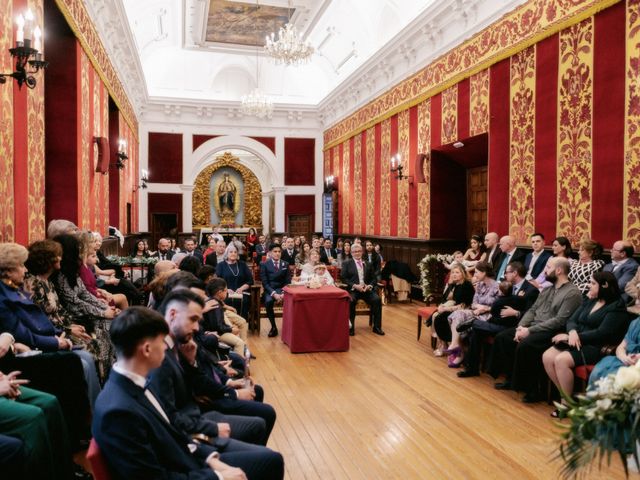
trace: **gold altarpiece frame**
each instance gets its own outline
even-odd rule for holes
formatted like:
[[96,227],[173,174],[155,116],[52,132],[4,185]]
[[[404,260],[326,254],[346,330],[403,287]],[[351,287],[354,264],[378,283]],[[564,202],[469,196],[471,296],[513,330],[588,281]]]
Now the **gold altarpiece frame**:
[[241,175],[244,185],[243,193],[244,197],[244,226],[262,226],[262,192],[259,181],[252,171],[239,163],[239,158],[226,151],[223,155],[217,157],[213,163],[202,170],[195,179],[192,200],[192,221],[193,229],[207,228],[211,226],[210,182],[212,177],[219,168],[228,167],[234,169]]

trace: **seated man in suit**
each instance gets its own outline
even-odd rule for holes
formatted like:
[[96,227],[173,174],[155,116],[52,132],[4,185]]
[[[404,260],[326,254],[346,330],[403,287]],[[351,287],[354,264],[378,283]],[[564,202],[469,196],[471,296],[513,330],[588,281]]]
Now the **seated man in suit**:
[[352,258],[347,260],[342,264],[341,277],[342,281],[346,284],[351,297],[350,314],[350,323],[351,321],[350,333],[352,337],[355,333],[355,314],[356,304],[359,299],[363,299],[371,308],[373,316],[373,333],[380,335],[385,334],[381,327],[382,306],[380,297],[376,294],[377,279],[374,272],[373,266],[368,262],[362,259],[363,251],[361,244],[354,244],[351,249]]
[[283,478],[282,458],[277,454],[272,458],[265,459],[262,454],[249,451],[219,453],[214,447],[195,443],[180,429],[173,425],[160,401],[146,386],[146,379],[150,372],[162,364],[165,354],[166,345],[164,341],[169,329],[161,314],[142,307],[131,307],[119,315],[112,323],[110,333],[117,355],[118,362],[114,366],[108,381],[97,401],[93,419],[92,431],[114,479],[146,479],[169,478],[212,479]]
[[500,249],[498,245],[499,241],[499,237],[497,233],[493,232],[490,232],[485,235],[484,243],[486,248],[486,256],[485,261],[491,265],[496,272],[497,272],[499,265],[498,261],[501,253]]
[[328,238],[324,240],[324,244],[320,251],[320,262],[326,265],[332,265],[337,257],[336,251],[332,248],[332,244],[331,239]]
[[531,235],[531,241],[532,251],[526,255],[524,265],[526,271],[526,275],[525,277],[527,281],[534,280],[542,273],[547,262],[552,256],[551,252],[544,250],[544,235],[540,233],[535,233]]
[[283,299],[283,293],[282,289],[291,282],[291,275],[288,263],[281,260],[281,255],[282,251],[280,245],[274,243],[269,246],[270,258],[261,264],[260,276],[264,290],[264,301],[268,317],[271,325],[271,329],[268,335],[270,337],[274,337],[278,335],[278,330],[275,321],[274,303],[281,303]]
[[506,373],[506,381],[494,384],[497,389],[512,389],[525,392],[524,403],[538,402],[540,383],[544,375],[542,369],[542,353],[552,345],[551,339],[558,333],[564,331],[567,321],[573,313],[582,304],[582,296],[579,290],[568,278],[570,265],[566,258],[554,257],[548,261],[544,271],[546,278],[554,285],[543,290],[529,310],[521,317],[517,327],[507,328],[496,335],[491,356],[489,372],[495,379],[502,373]]
[[496,278],[499,282],[505,280],[504,273],[508,264],[516,261],[522,263],[525,261],[525,252],[516,247],[516,239],[508,234],[500,239],[499,248],[501,252],[496,261],[493,265],[496,272]]
[[298,252],[295,248],[294,244],[294,240],[292,237],[288,237],[284,243],[282,250],[282,254],[281,259],[289,265],[295,265],[295,258]]
[[158,248],[156,252],[151,256],[157,258],[161,261],[162,260],[171,260],[175,252],[169,248],[171,244],[169,239],[165,238],[161,238],[158,242]]
[[215,252],[211,253],[206,257],[205,264],[210,266],[217,267],[218,264],[223,262],[225,258],[226,250],[227,246],[226,241],[222,240],[217,242],[215,248]]
[[196,242],[195,238],[191,237],[184,240],[183,247],[183,252],[188,256],[192,256],[198,259],[201,265],[203,262],[203,255],[200,250],[196,248]]
[[[627,284],[632,280],[638,270],[638,262],[633,258],[634,250],[633,246],[630,242],[619,240],[614,243],[611,249],[611,258],[612,262],[604,266],[604,271],[612,272],[617,279],[620,290],[624,292]],[[629,302],[630,298],[628,294],[624,293],[622,295],[625,302]]]
[[267,255],[268,252],[268,248],[266,244],[266,239],[265,235],[261,234],[258,239],[258,243],[255,246],[256,258],[256,260],[259,264],[262,260],[262,257]]
[[464,359],[465,370],[457,373],[458,377],[464,378],[479,375],[482,347],[486,338],[496,334],[505,329],[516,325],[520,317],[532,306],[540,291],[524,278],[526,271],[524,266],[519,262],[510,262],[505,271],[505,278],[512,291],[507,295],[498,297],[491,306],[491,318],[487,321],[475,320],[470,324],[471,332],[468,338],[469,347]]
[[[203,434],[213,438],[222,451],[229,451],[238,447],[243,450],[251,449],[268,454],[273,453],[263,447],[248,448],[244,442],[260,444],[266,443],[266,421],[259,417],[227,415],[212,410],[203,414],[195,400],[196,396],[185,376],[189,374],[191,365],[195,358],[197,346],[193,341],[200,328],[198,318],[202,318],[202,312],[204,301],[201,296],[185,288],[181,288],[168,293],[159,309],[169,326],[170,333],[165,339],[168,348],[162,365],[151,374],[150,387],[155,395],[160,399],[173,425],[191,434]],[[183,362],[187,362],[187,368],[182,367]]]

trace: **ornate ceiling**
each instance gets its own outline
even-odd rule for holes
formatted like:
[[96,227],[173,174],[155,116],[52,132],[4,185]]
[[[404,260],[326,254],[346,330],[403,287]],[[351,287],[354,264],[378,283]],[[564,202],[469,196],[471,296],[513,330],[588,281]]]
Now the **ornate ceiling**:
[[[525,0],[290,0],[260,0],[258,9],[255,1],[215,0],[85,0],[89,11],[140,116],[153,112],[179,117],[188,114],[201,120],[222,115],[226,119],[243,120],[238,111],[240,98],[258,84],[274,101],[277,109],[273,120],[299,121],[312,117],[319,127],[333,123],[408,76],[515,7]],[[297,67],[278,66],[254,44],[263,45],[265,34],[288,22],[289,14],[293,23],[316,50],[310,63]]]

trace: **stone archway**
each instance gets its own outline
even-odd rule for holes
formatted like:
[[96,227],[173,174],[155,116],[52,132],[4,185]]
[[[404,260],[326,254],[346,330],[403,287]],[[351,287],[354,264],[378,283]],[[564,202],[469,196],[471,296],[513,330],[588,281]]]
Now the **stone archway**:
[[216,157],[214,162],[200,171],[195,179],[192,197],[192,229],[211,227],[211,206],[209,198],[209,192],[211,177],[217,170],[223,167],[229,167],[239,172],[244,182],[244,227],[262,227],[262,191],[259,180],[250,169],[239,163],[239,158],[228,152]]

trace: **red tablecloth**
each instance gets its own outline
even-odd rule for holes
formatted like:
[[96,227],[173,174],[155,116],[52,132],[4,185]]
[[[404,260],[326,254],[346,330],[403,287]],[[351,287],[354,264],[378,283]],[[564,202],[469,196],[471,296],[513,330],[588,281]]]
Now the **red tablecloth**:
[[336,287],[326,286],[318,289],[311,289],[304,287],[285,287],[282,330],[282,339],[289,347],[292,353],[327,351],[345,351],[349,349],[349,307],[350,297],[347,292]]

